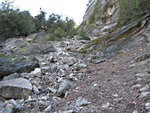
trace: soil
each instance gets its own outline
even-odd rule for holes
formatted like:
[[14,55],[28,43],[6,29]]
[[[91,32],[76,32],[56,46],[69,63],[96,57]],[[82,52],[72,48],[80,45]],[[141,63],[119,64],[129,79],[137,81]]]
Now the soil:
[[[128,113],[132,113],[137,110],[138,112],[139,113],[145,113],[149,111],[145,108],[145,103],[150,102],[150,95],[147,95],[141,98],[140,96],[142,92],[138,90],[148,84],[149,86],[150,76],[150,58],[146,58],[142,61],[136,62],[136,60],[140,57],[145,54],[150,54],[150,48],[148,44],[144,42],[143,43],[132,49],[133,50],[122,51],[115,57],[102,63],[96,64],[91,63],[87,63],[88,67],[77,72],[76,75],[79,79],[77,82],[74,82],[74,86],[73,88],[69,90],[68,95],[59,101],[54,105],[52,107],[54,112],[55,111],[74,110],[75,113]],[[78,97],[82,97],[88,100],[91,104],[85,106],[79,107],[78,108],[75,104]],[[141,80],[138,81],[139,77],[136,75],[140,73],[141,74],[145,74],[145,76],[141,76]],[[135,87],[133,86],[140,83],[141,87]],[[79,76],[79,73],[82,73],[82,76]],[[146,91],[150,91],[149,87]]]

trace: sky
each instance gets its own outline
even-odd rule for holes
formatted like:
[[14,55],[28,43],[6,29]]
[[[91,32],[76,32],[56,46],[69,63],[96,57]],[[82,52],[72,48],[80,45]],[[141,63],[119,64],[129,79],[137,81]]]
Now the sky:
[[[20,10],[28,10],[31,14],[33,16],[37,15],[37,13],[38,15],[41,7],[46,13],[47,11],[47,16],[53,13],[65,16],[67,16],[71,19],[75,19],[73,20],[78,24],[80,24],[82,21],[83,16],[86,10],[86,6],[89,0],[11,0],[9,1],[14,1],[14,6],[15,6],[19,7]],[[1,0],[4,1],[6,0]]]

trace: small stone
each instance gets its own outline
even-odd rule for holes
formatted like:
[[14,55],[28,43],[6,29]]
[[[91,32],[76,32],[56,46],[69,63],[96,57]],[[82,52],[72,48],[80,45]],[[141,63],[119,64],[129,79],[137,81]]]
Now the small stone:
[[120,95],[116,94],[113,94],[114,97],[118,97]]
[[147,86],[142,87],[139,91],[143,92],[149,89],[149,85],[145,85]]
[[60,69],[58,73],[58,75],[62,75],[60,76],[64,75],[65,71],[62,69]]
[[139,76],[142,77],[146,75],[143,73],[137,73],[136,76]]
[[136,84],[132,86],[132,89],[136,89],[141,87],[143,85],[139,84]]
[[102,107],[103,109],[107,109],[110,105],[110,103],[105,103],[107,104],[103,104]]
[[137,80],[137,82],[142,81],[142,78],[137,78],[136,82]]
[[56,89],[52,88],[49,87],[48,89],[53,93],[55,94],[57,91]]
[[13,110],[10,108],[0,108],[0,113],[13,113]]
[[33,73],[36,77],[40,77],[41,75],[41,69],[39,68],[35,68],[33,72]]
[[79,81],[78,80],[75,76],[74,78],[74,74],[72,73],[67,76],[69,80],[75,81]]
[[51,112],[52,108],[52,106],[50,104],[44,111],[45,113],[50,112]]
[[139,111],[135,110],[131,113],[139,113],[137,112]]
[[150,92],[142,92],[140,96],[140,98],[142,98],[148,95],[150,95]]
[[98,86],[98,84],[96,83],[94,83],[94,87]]
[[47,63],[46,62],[42,62],[41,65],[46,65]]
[[34,85],[33,84],[32,89],[35,94],[39,94],[40,92],[38,88]]
[[66,92],[73,86],[72,82],[66,79],[61,80],[61,83],[59,85],[58,91],[57,92],[57,96],[62,97],[64,97]]
[[145,105],[146,109],[150,110],[150,102],[147,102]]
[[132,68],[130,67],[135,67],[137,65],[134,64],[132,64],[128,67]]
[[17,104],[15,100],[13,99],[10,100],[5,102],[4,105],[5,108],[9,108],[12,109],[17,108]]
[[47,71],[45,70],[50,70],[50,67],[48,66],[43,66],[45,67],[41,67],[41,69]]
[[81,107],[81,106],[85,106],[91,104],[91,102],[87,101],[87,100],[81,97],[77,97],[79,98],[76,100],[76,106]]
[[4,103],[1,103],[0,101],[0,108],[3,107],[4,107]]
[[61,111],[58,113],[74,113],[74,111],[72,110],[69,110],[65,111]]

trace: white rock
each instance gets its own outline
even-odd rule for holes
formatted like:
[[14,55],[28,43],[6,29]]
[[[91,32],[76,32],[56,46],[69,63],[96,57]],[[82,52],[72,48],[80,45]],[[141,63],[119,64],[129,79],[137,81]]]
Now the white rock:
[[98,86],[98,84],[96,83],[94,83],[94,87]]
[[113,94],[114,97],[118,97],[120,95],[116,94]]
[[103,109],[107,109],[110,105],[110,103],[105,103],[107,104],[103,104],[102,107]]
[[150,110],[150,102],[147,102],[145,105],[146,109]]
[[149,102],[145,104],[146,107],[150,107],[150,102]]
[[39,68],[35,68],[33,72],[34,76],[40,77],[41,75],[41,69]]
[[55,94],[57,91],[56,89],[52,88],[49,87],[49,89],[51,92]]
[[137,112],[139,111],[135,110],[131,113],[139,113]]

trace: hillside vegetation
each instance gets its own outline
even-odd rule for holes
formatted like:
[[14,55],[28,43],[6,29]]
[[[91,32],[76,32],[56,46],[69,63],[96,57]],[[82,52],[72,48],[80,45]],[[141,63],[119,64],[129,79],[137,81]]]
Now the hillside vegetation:
[[21,10],[17,8],[17,9],[13,6],[13,2],[8,1],[10,0],[4,0],[6,1],[1,3],[0,14],[0,39],[6,39],[12,37],[26,36],[32,33],[41,32],[46,32],[50,34],[50,35],[49,39],[51,40],[60,39],[67,36],[71,36],[72,37],[77,34],[77,30],[74,28],[75,24],[74,20],[67,17],[65,18],[67,19],[63,20],[61,15],[52,13],[47,20],[46,17],[46,12],[44,12],[40,7],[40,11],[38,15],[34,17],[32,16],[31,15],[29,11],[19,11]]

